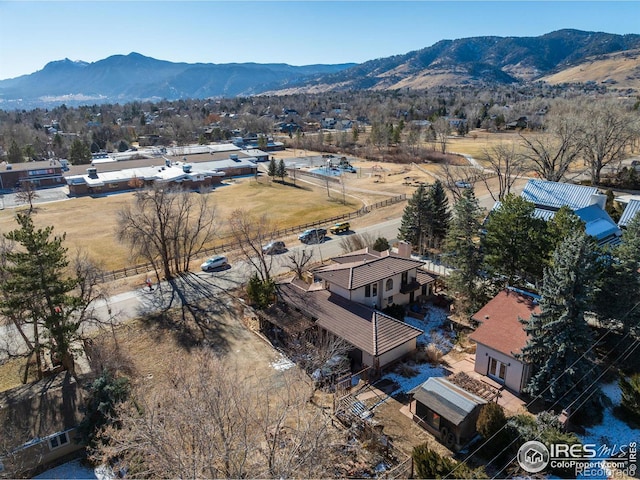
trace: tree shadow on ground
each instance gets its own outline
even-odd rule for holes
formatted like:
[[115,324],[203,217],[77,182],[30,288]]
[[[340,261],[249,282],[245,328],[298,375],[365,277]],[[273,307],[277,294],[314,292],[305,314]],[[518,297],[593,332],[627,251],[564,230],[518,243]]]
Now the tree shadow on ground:
[[223,288],[215,285],[203,277],[190,273],[186,273],[163,284],[146,297],[141,308],[141,317],[145,323],[171,331],[180,345],[188,351],[195,347],[209,346],[222,355],[229,351],[229,335],[233,335],[234,317],[238,316],[240,307],[234,297]]

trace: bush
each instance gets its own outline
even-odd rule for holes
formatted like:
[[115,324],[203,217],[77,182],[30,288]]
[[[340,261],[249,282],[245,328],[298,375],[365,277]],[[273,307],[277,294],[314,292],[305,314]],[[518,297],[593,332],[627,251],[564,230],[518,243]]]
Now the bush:
[[619,385],[622,393],[621,406],[631,417],[637,421],[640,421],[640,374],[636,373],[628,379],[622,375],[619,377]]
[[90,388],[88,401],[84,417],[78,428],[81,442],[91,447],[95,447],[99,443],[109,439],[103,439],[100,435],[101,429],[109,425],[118,425],[118,420],[116,414],[116,405],[124,401],[129,397],[130,389],[129,379],[126,377],[115,377],[106,369],[93,383]]
[[418,374],[418,370],[416,369],[414,365],[409,364],[402,362],[404,363],[399,363],[395,369],[394,368],[395,372],[404,377],[409,378],[413,377]]
[[440,364],[442,360],[443,354],[442,350],[439,349],[434,343],[430,343],[425,350],[426,356],[430,364]]
[[507,420],[502,407],[498,403],[491,402],[484,405],[480,413],[476,423],[476,427],[479,433],[483,438],[483,442],[479,453],[486,458],[492,457],[497,455],[504,458],[506,456],[511,438],[506,428]]
[[372,248],[376,251],[380,252],[388,250],[390,247],[390,245],[387,239],[383,237],[378,237],[375,241]]
[[264,282],[255,273],[249,280],[247,286],[247,295],[252,305],[259,309],[263,309],[269,306],[272,302],[274,298],[276,290],[275,282],[271,280]]
[[416,476],[417,478],[434,479],[450,478],[453,479],[483,479],[488,478],[483,468],[473,469],[450,458],[442,456],[430,449],[426,443],[414,447],[412,454]]

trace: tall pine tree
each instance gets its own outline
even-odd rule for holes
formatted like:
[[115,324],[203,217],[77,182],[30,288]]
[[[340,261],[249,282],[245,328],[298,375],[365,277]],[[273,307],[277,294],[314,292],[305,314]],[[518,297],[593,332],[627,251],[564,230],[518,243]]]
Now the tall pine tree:
[[600,270],[595,241],[583,233],[577,232],[568,236],[553,254],[552,266],[545,270],[540,303],[540,313],[532,315],[528,321],[523,321],[528,337],[527,344],[518,356],[531,365],[532,375],[525,391],[533,395],[541,395],[544,400],[557,406],[578,408],[587,398],[586,406],[592,406],[599,398],[599,387],[592,385],[598,374],[593,350],[589,350],[594,344],[593,335],[585,319],[585,312],[591,311],[593,303],[594,285]]
[[620,244],[603,256],[603,262],[606,262],[606,271],[601,277],[596,303],[596,311],[600,321],[609,322],[613,328],[622,327],[624,333],[632,332],[637,333],[640,328],[640,276],[638,272],[640,268],[640,215],[636,215],[627,226],[622,236]]
[[493,275],[503,275],[510,286],[523,281],[536,282],[542,278],[543,270],[547,260],[549,251],[545,220],[534,217],[534,204],[514,195],[506,195],[498,208],[491,213],[485,226],[486,232],[483,241],[486,267]]
[[32,338],[23,335],[30,349],[36,356],[39,373],[42,373],[41,355],[49,348],[53,357],[59,359],[63,367],[75,376],[75,367],[73,351],[73,342],[78,339],[79,329],[85,317],[87,303],[85,299],[77,295],[78,287],[84,282],[81,278],[67,276],[68,261],[66,255],[67,249],[62,246],[64,235],[51,237],[53,227],[35,229],[31,216],[18,213],[16,219],[20,228],[4,234],[5,238],[19,244],[21,248],[6,252],[6,262],[2,267],[0,308],[4,316],[13,320],[17,327],[22,331],[28,326]]
[[455,204],[453,208],[453,215],[448,233],[445,240],[445,251],[450,255],[450,264],[455,268],[448,277],[447,282],[450,290],[457,293],[456,302],[461,310],[466,313],[472,313],[480,307],[484,298],[479,282],[478,275],[482,262],[479,238],[481,226],[480,219],[482,215],[482,211],[476,198],[473,189],[465,189],[461,197]]
[[434,245],[439,248],[446,236],[448,231],[451,218],[451,214],[449,208],[448,199],[442,184],[438,179],[429,189],[429,196],[431,200],[433,210],[432,217],[432,230]]
[[424,185],[420,185],[409,200],[407,205],[404,210],[398,235],[399,239],[411,243],[420,254],[424,253],[425,249],[433,235],[433,205],[431,197],[428,193]]
[[272,178],[273,180],[277,175],[277,165],[276,161],[274,157],[272,157],[269,162],[268,169],[268,176]]

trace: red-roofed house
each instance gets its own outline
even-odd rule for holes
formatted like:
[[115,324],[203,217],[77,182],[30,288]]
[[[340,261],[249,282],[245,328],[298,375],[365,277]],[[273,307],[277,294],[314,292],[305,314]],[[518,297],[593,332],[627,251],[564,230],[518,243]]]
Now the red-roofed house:
[[534,297],[529,295],[511,290],[506,290],[501,292],[473,315],[472,319],[481,324],[469,337],[477,344],[474,370],[480,374],[488,376],[516,393],[521,392],[528,382],[530,377],[530,365],[515,357],[527,343],[527,335],[520,320],[528,320],[532,313],[539,313],[539,307]]

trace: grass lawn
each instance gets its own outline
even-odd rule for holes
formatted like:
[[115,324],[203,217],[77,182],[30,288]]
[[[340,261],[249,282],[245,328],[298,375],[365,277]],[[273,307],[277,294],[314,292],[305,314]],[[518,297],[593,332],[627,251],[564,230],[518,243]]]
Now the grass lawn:
[[[253,178],[242,178],[229,185],[219,187],[210,194],[217,211],[220,235],[225,236],[227,218],[233,210],[240,208],[248,210],[257,215],[270,214],[280,229],[330,217],[356,210],[361,207],[361,203],[347,196],[347,204],[342,203],[342,197],[334,191],[328,199],[326,190],[299,182],[297,188],[289,183],[284,185],[261,178],[258,184]],[[93,259],[101,262],[106,270],[115,270],[132,264],[127,246],[119,244],[115,236],[117,213],[124,206],[133,202],[133,193],[123,193],[97,198],[87,197],[73,198],[66,201],[38,204],[33,218],[37,227],[54,226],[54,234],[66,234],[66,243],[71,257],[78,248],[84,249]],[[0,232],[7,232],[16,228],[14,217],[16,211],[26,209],[22,207],[18,209],[8,209],[0,212]]]

